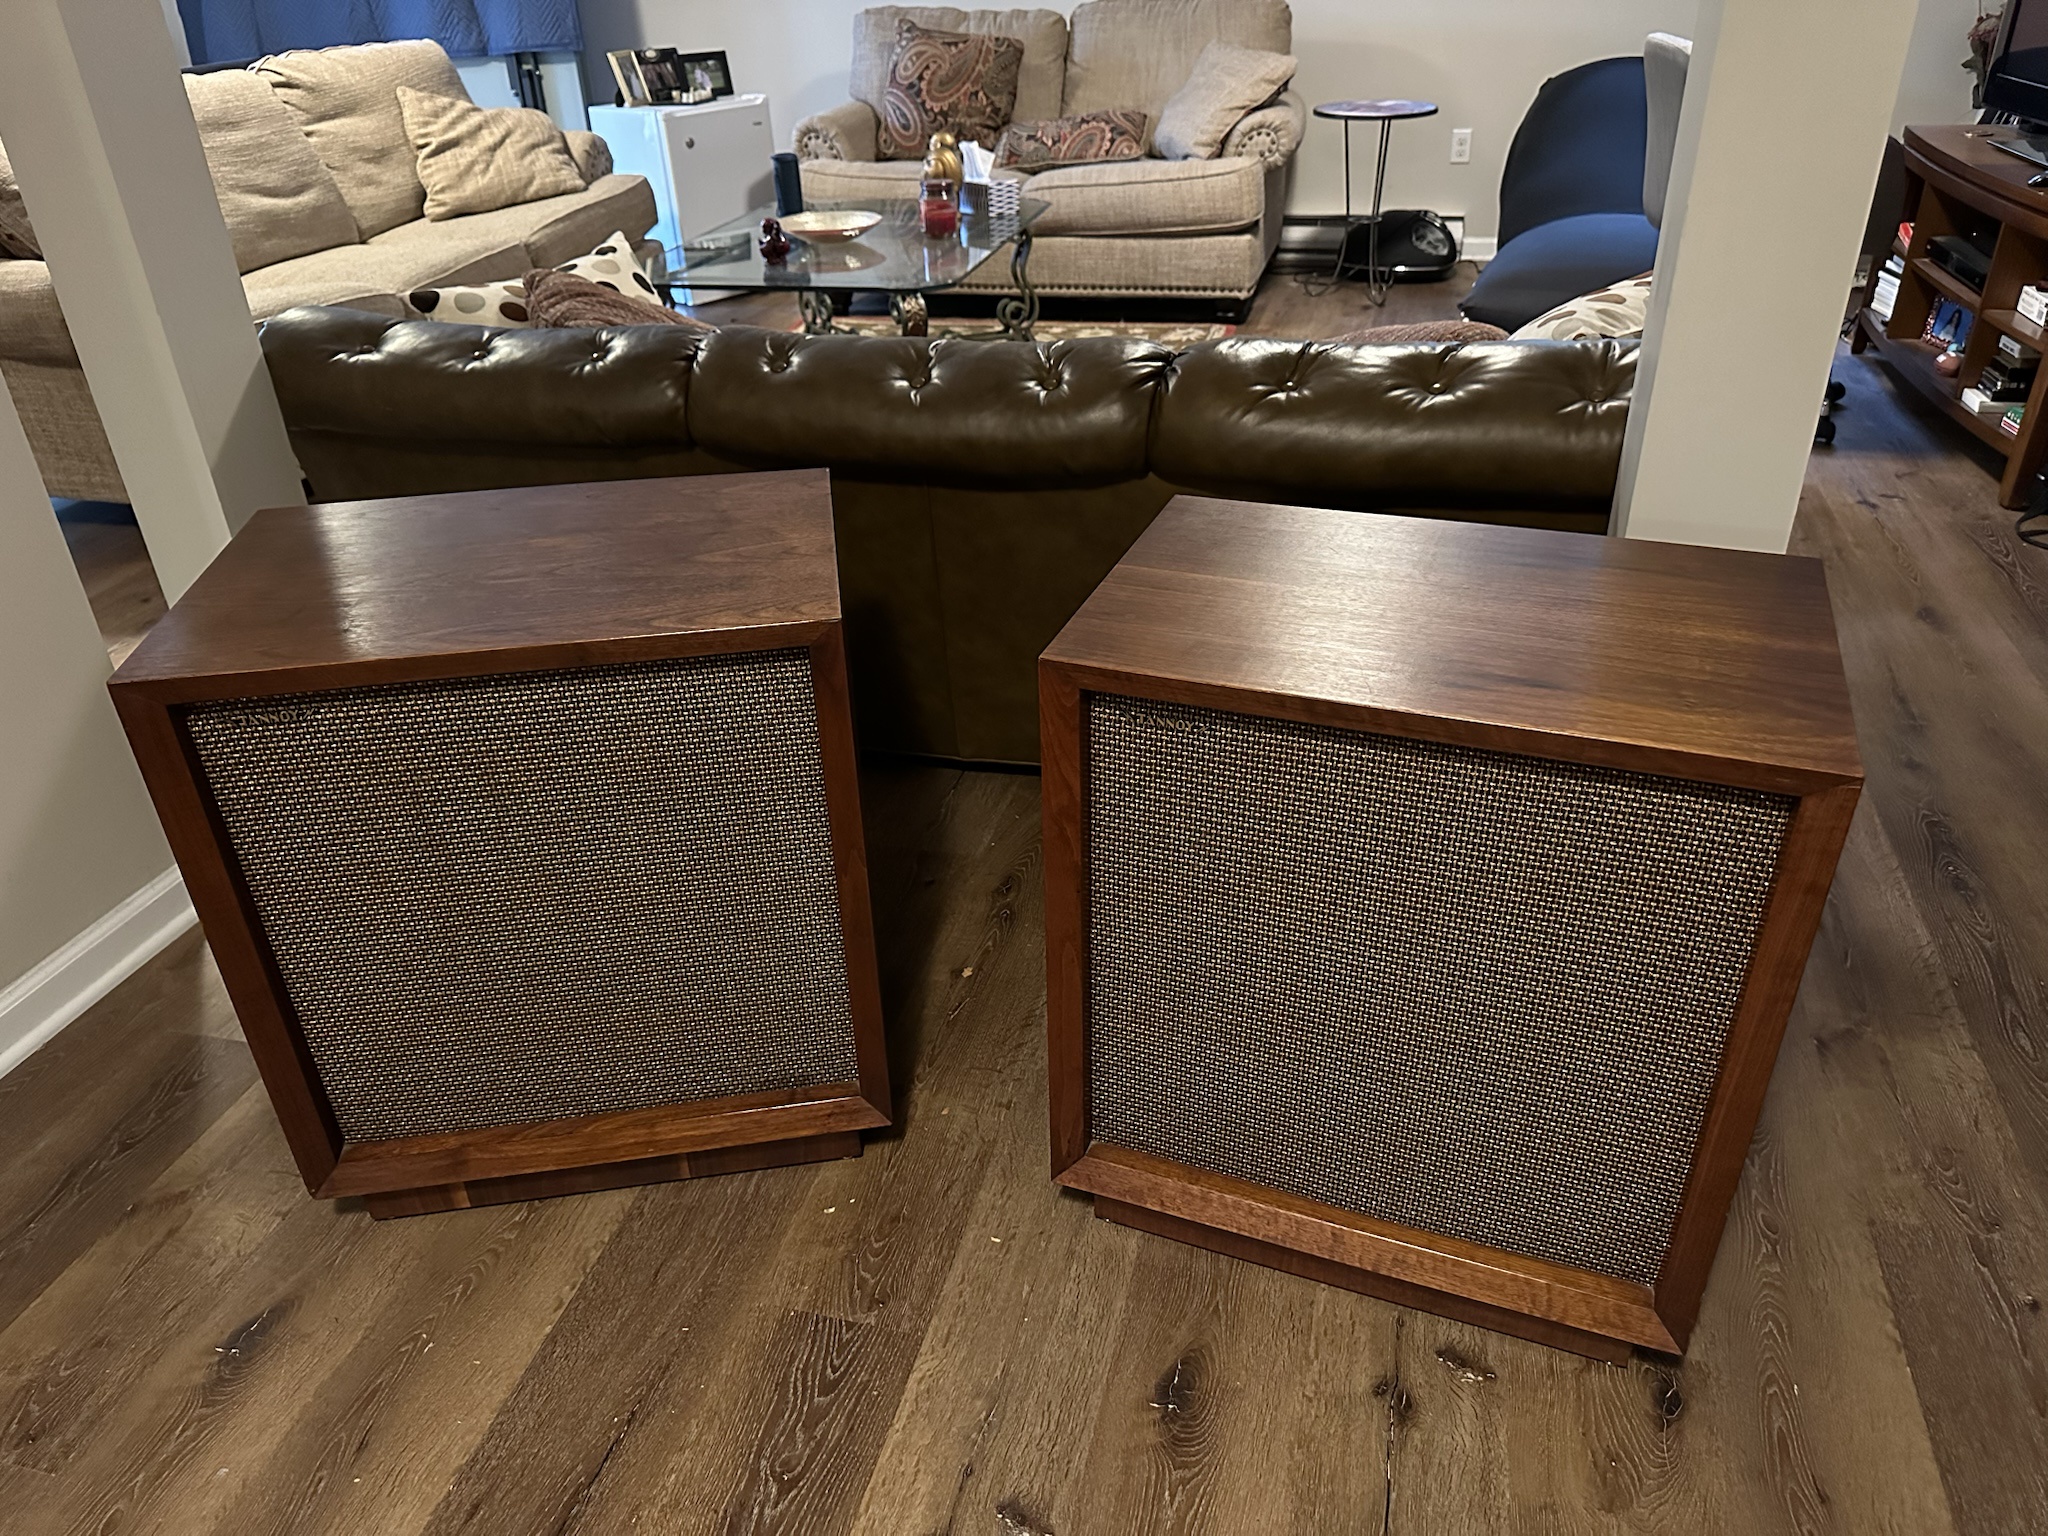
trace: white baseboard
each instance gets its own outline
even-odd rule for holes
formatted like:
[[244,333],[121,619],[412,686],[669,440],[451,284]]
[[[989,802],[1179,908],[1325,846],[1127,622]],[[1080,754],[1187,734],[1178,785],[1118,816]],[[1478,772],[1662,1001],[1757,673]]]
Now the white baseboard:
[[1462,242],[1461,258],[1483,264],[1493,259],[1497,251],[1498,241],[1496,237],[1472,237]]
[[191,926],[196,916],[177,869],[173,866],[0,992],[0,1076],[11,1070]]

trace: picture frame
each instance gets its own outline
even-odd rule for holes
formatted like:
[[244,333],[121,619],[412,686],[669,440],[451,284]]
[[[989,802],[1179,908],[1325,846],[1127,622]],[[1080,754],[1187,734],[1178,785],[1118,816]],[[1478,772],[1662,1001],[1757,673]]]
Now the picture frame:
[[611,51],[606,54],[623,105],[697,104],[735,95],[726,52],[721,50],[683,55],[670,46]]
[[651,47],[633,50],[631,56],[640,87],[640,98],[650,104],[670,104],[685,101],[677,50],[669,47]]
[[681,86],[685,94],[684,99],[694,102],[730,97],[735,94],[726,52],[719,50],[681,55],[677,62]]
[[606,57],[615,81],[619,97],[619,104],[623,106],[640,106],[652,104],[645,96],[633,49],[607,51]]

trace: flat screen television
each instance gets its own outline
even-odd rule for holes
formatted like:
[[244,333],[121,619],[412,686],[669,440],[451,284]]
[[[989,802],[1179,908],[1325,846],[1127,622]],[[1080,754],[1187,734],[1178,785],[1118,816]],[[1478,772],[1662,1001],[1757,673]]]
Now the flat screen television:
[[2009,0],[1985,85],[1984,98],[1986,107],[2018,117],[2038,132],[2048,122],[2048,0]]

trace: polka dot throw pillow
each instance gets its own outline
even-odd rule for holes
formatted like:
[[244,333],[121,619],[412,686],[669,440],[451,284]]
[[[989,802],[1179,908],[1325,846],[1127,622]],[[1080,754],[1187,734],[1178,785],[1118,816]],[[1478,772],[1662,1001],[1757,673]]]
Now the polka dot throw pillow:
[[528,327],[531,323],[524,280],[513,280],[477,286],[445,286],[416,289],[403,296],[410,317],[447,323],[508,327]]
[[634,254],[632,244],[621,230],[602,242],[589,254],[558,266],[556,270],[567,272],[623,294],[657,304],[661,302],[654,286],[640,266]]
[[[533,323],[525,281],[521,279],[466,286],[446,285],[420,288],[403,296],[409,317],[447,323],[508,327],[530,327]],[[571,273],[625,295],[659,305],[662,301],[633,254],[633,245],[620,230],[615,232],[588,254],[561,265],[556,270]]]

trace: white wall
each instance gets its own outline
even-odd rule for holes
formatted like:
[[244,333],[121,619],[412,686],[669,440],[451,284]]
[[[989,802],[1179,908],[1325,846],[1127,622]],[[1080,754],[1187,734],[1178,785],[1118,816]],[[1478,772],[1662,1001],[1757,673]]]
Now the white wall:
[[[1650,30],[1691,31],[1697,0],[1314,0],[1293,0],[1299,90],[1309,102],[1359,96],[1417,96],[1437,101],[1444,111],[1436,118],[1396,126],[1388,183],[1389,206],[1423,206],[1468,217],[1467,234],[1490,239],[1497,223],[1497,189],[1510,137],[1546,77],[1592,59],[1639,52]],[[727,50],[739,89],[767,91],[784,140],[802,117],[845,100],[852,16],[873,0],[583,0],[587,82],[594,100],[610,101],[614,87],[603,57],[606,49],[656,45]],[[1341,126],[1313,121],[1300,159],[1290,212],[1308,214],[1343,210]],[[1472,163],[1449,164],[1450,132],[1455,125],[1475,131]],[[1354,160],[1359,202],[1370,198],[1370,165]],[[1354,128],[1354,150],[1366,150],[1373,130]],[[1054,0],[1050,8],[1071,12],[1071,0]]]
[[1968,54],[1965,39],[1978,14],[1978,0],[1920,0],[1891,125],[1895,135],[1904,125],[1971,121],[1971,75],[1961,65]]
[[0,717],[9,723],[0,733],[0,1072],[5,1070],[191,920],[191,912],[105,687],[110,664],[12,403],[0,389]]

